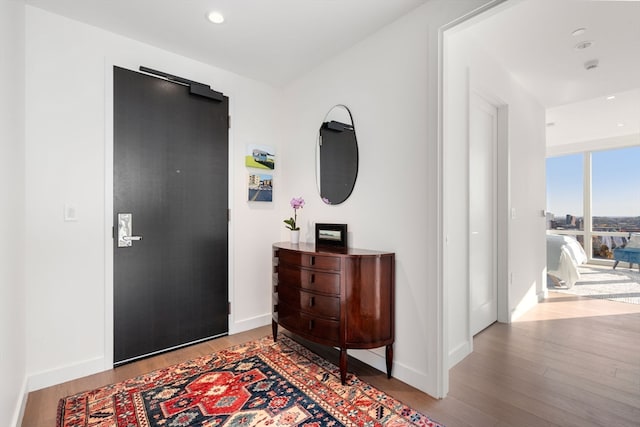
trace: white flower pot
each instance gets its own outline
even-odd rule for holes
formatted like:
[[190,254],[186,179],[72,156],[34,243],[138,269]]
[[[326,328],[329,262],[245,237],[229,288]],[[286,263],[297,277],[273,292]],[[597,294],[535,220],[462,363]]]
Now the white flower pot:
[[300,230],[290,230],[290,242],[293,244],[298,244],[299,242],[300,234]]

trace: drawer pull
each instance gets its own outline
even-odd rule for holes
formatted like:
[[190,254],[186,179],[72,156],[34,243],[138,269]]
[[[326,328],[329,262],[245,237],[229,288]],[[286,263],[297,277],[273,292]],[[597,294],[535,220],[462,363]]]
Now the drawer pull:
[[310,256],[310,257],[309,261],[311,266],[315,265],[315,256]]
[[314,321],[312,318],[310,321],[309,319],[308,326],[309,330],[312,330],[314,327]]
[[315,283],[315,274],[312,273],[310,276],[310,282],[311,284]]
[[315,304],[315,300],[313,296],[311,298],[310,296],[309,303],[309,307],[313,307]]

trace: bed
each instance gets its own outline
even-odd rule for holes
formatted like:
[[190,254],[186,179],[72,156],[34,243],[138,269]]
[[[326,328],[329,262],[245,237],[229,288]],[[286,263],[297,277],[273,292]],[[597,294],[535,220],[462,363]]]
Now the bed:
[[571,236],[566,236],[554,234],[547,234],[547,273],[557,279],[569,289],[581,278],[577,267],[587,262],[587,256],[579,242]]

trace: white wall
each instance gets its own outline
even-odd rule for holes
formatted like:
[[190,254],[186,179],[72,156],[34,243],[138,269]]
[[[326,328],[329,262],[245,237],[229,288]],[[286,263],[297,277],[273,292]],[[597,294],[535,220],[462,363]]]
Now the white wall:
[[[32,389],[108,368],[109,291],[108,238],[105,197],[109,117],[108,66],[113,63],[134,68],[141,64],[211,84],[231,96],[232,132],[232,250],[231,269],[233,309],[231,333],[270,322],[270,246],[273,241],[288,238],[282,220],[292,214],[288,202],[292,196],[304,196],[308,203],[300,214],[304,240],[312,241],[313,222],[348,222],[351,246],[389,250],[397,253],[395,376],[437,397],[447,391],[438,365],[447,344],[438,333],[443,324],[441,301],[443,286],[439,281],[440,235],[438,117],[438,29],[488,0],[433,0],[286,87],[284,91],[27,6],[26,83],[27,155],[27,294],[28,306],[27,364]],[[341,206],[325,206],[317,196],[314,171],[315,135],[326,112],[337,102],[351,107],[359,143],[361,160],[358,182],[351,198]],[[246,203],[246,171],[243,164],[244,147],[253,142],[277,147],[274,204],[251,204]],[[513,180],[514,191],[545,184],[531,155],[524,143],[513,153],[512,168],[527,168],[527,174]],[[526,282],[537,283],[534,271],[540,264],[535,256],[514,262],[514,307]],[[531,240],[524,229],[534,222],[531,206],[538,202],[513,195],[523,229],[514,238]],[[63,223],[62,208],[66,202],[78,205],[79,222]],[[383,353],[363,351],[353,353],[382,370]],[[527,119],[537,121],[537,110],[526,110]],[[509,130],[525,141],[531,138],[516,129]]]
[[[287,197],[302,196],[308,201],[301,213],[303,239],[312,241],[315,222],[348,223],[350,246],[392,251],[396,253],[396,336],[393,375],[435,396],[439,394],[437,363],[439,348],[438,285],[437,281],[438,223],[437,81],[438,28],[485,1],[431,1],[286,87],[284,101],[287,135],[281,161],[287,164],[282,181]],[[354,192],[345,203],[335,206],[324,205],[317,195],[313,164],[317,131],[327,112],[334,104],[345,104],[352,112],[359,148],[360,166]],[[383,371],[384,367],[383,351],[349,351]]]
[[498,227],[509,227],[508,259],[513,282],[508,286],[507,309],[507,321],[512,321],[534,305],[546,286],[545,276],[546,260],[544,208],[546,204],[545,157],[545,113],[543,107],[516,82],[514,78],[483,50],[473,39],[473,26],[462,30],[452,30],[447,34],[445,96],[445,225],[449,243],[446,250],[449,334],[449,352],[457,362],[473,348],[469,331],[469,275],[468,240],[468,172],[466,165],[468,154],[468,118],[469,90],[476,90],[508,109],[508,157],[510,174],[507,212],[516,215]]
[[0,192],[1,196],[0,223],[0,235],[2,239],[0,248],[0,425],[5,426],[15,425],[19,417],[25,391],[25,364],[26,354],[25,333],[26,329],[25,312],[24,243],[25,221],[24,179],[25,169],[24,136],[24,7],[21,2],[9,0],[0,0]]
[[[142,65],[210,84],[230,97],[230,112],[232,119],[230,160],[231,236],[230,269],[232,312],[229,331],[233,333],[270,323],[271,243],[279,238],[281,216],[273,203],[251,204],[247,203],[247,173],[244,164],[246,144],[266,144],[281,149],[279,134],[279,92],[270,86],[83,24],[28,6],[26,10],[26,110],[27,301],[27,366],[30,390],[109,368],[111,360],[112,303],[110,218],[106,216],[111,198],[109,188],[112,111],[111,70],[113,64],[135,69]],[[66,202],[77,205],[78,222],[63,222],[63,207]],[[276,169],[274,179],[277,185],[279,173]]]

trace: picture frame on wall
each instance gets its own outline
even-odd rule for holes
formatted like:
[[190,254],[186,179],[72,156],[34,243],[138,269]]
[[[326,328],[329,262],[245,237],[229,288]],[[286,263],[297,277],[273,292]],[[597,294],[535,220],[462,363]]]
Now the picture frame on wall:
[[276,159],[275,148],[269,146],[252,144],[247,146],[247,151],[245,155],[245,165],[250,168],[274,170],[275,168]]
[[347,224],[321,223],[315,223],[315,238],[316,250],[321,249],[339,251],[346,251],[348,247],[347,244]]
[[273,176],[270,174],[254,173],[250,173],[248,177],[248,202],[273,202]]

